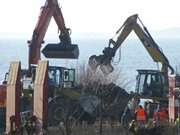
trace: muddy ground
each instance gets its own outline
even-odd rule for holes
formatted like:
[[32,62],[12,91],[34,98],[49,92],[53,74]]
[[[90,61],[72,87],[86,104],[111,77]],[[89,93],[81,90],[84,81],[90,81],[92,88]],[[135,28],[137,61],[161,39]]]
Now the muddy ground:
[[[72,134],[70,135],[127,135],[126,131],[127,132],[128,131],[124,130],[121,126],[114,126],[114,127],[103,125],[102,132],[102,134],[100,134],[100,127],[96,125],[93,125],[89,126],[76,126],[76,127],[72,129]],[[61,129],[56,128],[53,128],[49,129],[48,135],[65,135],[65,133],[63,133]]]
[[[155,130],[159,132],[150,131],[146,132],[139,132],[138,134],[134,134],[130,132],[129,131],[129,130],[124,128],[118,123],[114,124],[116,125],[111,125],[107,123],[103,123],[102,129],[102,133],[100,133],[100,128],[99,124],[96,123],[96,124],[89,126],[82,126],[80,125],[73,128],[72,129],[72,134],[70,135],[177,135],[177,128],[173,126],[159,127],[158,126]],[[65,131],[64,133],[62,129],[62,128],[49,128],[48,135],[66,135]]]

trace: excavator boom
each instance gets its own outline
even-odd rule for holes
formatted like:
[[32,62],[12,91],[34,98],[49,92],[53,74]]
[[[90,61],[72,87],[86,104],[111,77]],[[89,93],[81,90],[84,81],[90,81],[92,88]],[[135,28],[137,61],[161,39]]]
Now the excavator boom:
[[[157,70],[143,70],[145,69],[137,70],[138,74],[136,82],[136,90],[135,90],[138,95],[152,97],[166,97],[168,92],[168,69],[170,69],[173,75],[174,71],[169,62],[167,58],[159,47],[155,42],[151,36],[147,29],[139,18],[137,14],[136,14],[127,18],[127,19],[124,23],[116,33],[115,38],[110,39],[108,47],[104,47],[103,54],[99,55],[100,56],[92,55],[89,59],[89,65],[94,71],[99,67],[104,74],[107,75],[113,71],[113,67],[111,63],[117,51],[121,46],[124,41],[132,31],[134,31],[153,60],[162,64],[161,69],[161,71]],[[141,23],[138,23],[138,19],[139,21]]]
[[[170,68],[172,75],[174,72],[174,71],[165,55],[164,54],[157,44],[155,42],[151,36],[147,29],[139,18],[137,14],[136,14],[129,17],[128,18],[116,33],[117,37],[117,40],[111,39],[109,41],[109,46],[107,47],[103,50],[103,54],[99,56],[94,56],[96,55],[91,56],[89,60],[89,64],[94,70],[99,66],[105,74],[107,74],[113,71],[113,66],[112,68],[111,62],[117,51],[121,46],[124,41],[131,32],[132,31],[134,31],[151,57],[155,62],[159,62],[162,64],[162,68],[161,71],[166,73],[168,72],[168,68]],[[136,21],[140,20],[140,24]]]
[[63,16],[57,0],[46,0],[45,4],[41,9],[39,19],[33,32],[32,38],[29,42],[28,40],[29,46],[29,69],[31,64],[37,64],[39,59],[40,59],[40,54],[41,46],[44,41],[43,40],[50,22],[52,17],[53,17],[60,31],[59,39],[60,37],[60,43],[56,44],[50,44],[45,47],[42,52],[43,52],[44,55],[49,58],[78,58],[79,54],[79,50],[77,45],[71,43],[70,33],[70,29],[68,28],[66,28]]

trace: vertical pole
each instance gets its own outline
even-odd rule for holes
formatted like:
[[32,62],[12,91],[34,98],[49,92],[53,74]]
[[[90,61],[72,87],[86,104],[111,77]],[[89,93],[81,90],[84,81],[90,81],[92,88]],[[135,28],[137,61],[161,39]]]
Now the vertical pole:
[[46,129],[47,125],[47,110],[48,98],[47,94],[48,78],[48,61],[40,61],[39,60],[38,65],[36,72],[36,76],[34,86],[34,98],[33,115],[36,117],[37,121],[36,121],[38,133],[36,134],[39,134],[43,132],[43,129]]
[[175,85],[175,77],[176,76],[173,75],[169,76],[169,102],[168,107],[169,105],[169,112],[168,110],[169,114],[169,120],[171,123],[175,121],[176,117],[175,119],[175,97],[174,93]]
[[8,79],[7,86],[7,92],[6,97],[7,101],[6,106],[6,133],[14,132],[15,131],[19,129],[20,129],[20,102],[21,88],[21,84],[20,80],[21,74],[20,75],[21,70],[21,66],[20,62],[11,62],[10,67]]
[[102,121],[103,123],[102,112],[102,108],[103,110],[102,105],[103,107],[102,98],[102,90],[100,88],[100,124],[99,135],[102,135],[103,130],[102,123],[103,125]]
[[180,120],[179,122],[180,118],[180,98],[178,96],[178,135],[180,135]]

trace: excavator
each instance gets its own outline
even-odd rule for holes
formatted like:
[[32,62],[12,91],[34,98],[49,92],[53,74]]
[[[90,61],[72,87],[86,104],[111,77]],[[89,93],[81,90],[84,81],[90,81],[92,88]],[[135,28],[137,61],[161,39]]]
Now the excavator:
[[[28,69],[22,69],[21,74],[21,78],[23,90],[23,95],[22,99],[26,99],[32,96],[33,90],[33,83],[35,79],[35,74],[38,62],[41,58],[41,49],[42,45],[44,42],[43,40],[47,30],[52,17],[53,17],[57,25],[60,32],[60,33],[59,37],[60,41],[59,43],[51,43],[46,45],[42,50],[42,52],[46,58],[70,59],[77,59],[79,55],[79,49],[77,44],[72,44],[71,37],[70,38],[71,30],[71,29],[66,27],[63,15],[60,6],[59,8],[58,0],[46,0],[45,4],[41,9],[41,10],[38,21],[33,32],[33,33],[32,37],[30,41],[28,41],[29,46]],[[74,86],[75,78],[75,69],[70,69],[65,67],[53,66],[49,66],[48,69],[48,98],[52,98],[56,96],[57,92],[55,90],[63,88],[71,88]],[[8,73],[6,73],[5,78],[2,85],[0,85],[0,108],[5,111],[6,105],[6,89],[8,77]],[[31,104],[24,104],[21,109],[24,111],[30,109],[29,106]]]
[[[34,81],[35,77],[35,70],[39,60],[41,59],[41,49],[42,45],[44,42],[43,40],[44,38],[49,25],[52,17],[53,17],[57,25],[60,32],[60,33],[59,37],[60,41],[59,43],[51,43],[46,45],[42,50],[42,52],[46,58],[68,59],[77,59],[79,55],[79,50],[78,45],[72,43],[70,35],[71,33],[71,29],[66,27],[62,12],[57,0],[46,0],[45,4],[41,9],[41,10],[38,21],[33,32],[32,38],[28,42],[29,46],[28,63],[28,69],[23,69],[22,72],[22,78],[24,90],[25,89],[31,88],[30,81]],[[74,69],[70,69],[63,67],[53,66],[49,66],[48,70],[49,84],[51,86],[62,87],[67,86],[71,87],[73,85],[75,77],[75,71]],[[7,81],[8,75],[8,73],[7,73],[4,80],[4,85]]]
[[169,70],[171,74],[174,74],[174,70],[172,66],[170,64],[167,58],[164,54],[162,50],[156,43],[153,39],[149,32],[140,19],[137,14],[136,14],[127,18],[127,19],[116,33],[115,38],[110,38],[108,47],[104,47],[103,54],[96,56],[98,55],[92,55],[89,59],[89,65],[91,69],[95,71],[99,68],[100,68],[102,72],[106,75],[110,74],[114,69],[112,65],[113,59],[115,56],[117,51],[121,46],[123,42],[133,30],[137,36],[146,50],[154,61],[154,62],[161,63],[161,69],[159,70],[148,70],[143,69],[137,70],[138,74],[136,78],[136,86],[135,90],[134,99],[138,99],[138,105],[142,100],[146,105],[149,104],[149,112],[151,112],[151,118],[153,114],[153,110],[161,107],[165,107],[168,108],[168,96],[169,82],[168,78]]
[[[45,4],[41,9],[40,15],[37,23],[33,32],[32,38],[28,41],[29,47],[29,60],[28,70],[23,70],[21,75],[25,77],[22,79],[24,88],[22,89],[27,89],[32,86],[31,85],[35,78],[35,74],[36,66],[41,58],[41,47],[44,42],[43,40],[49,25],[52,17],[53,17],[55,21],[60,32],[60,33],[59,37],[60,41],[59,43],[51,43],[46,45],[42,50],[42,52],[46,58],[67,59],[77,59],[79,55],[79,50],[78,45],[72,43],[70,35],[71,33],[71,29],[66,27],[63,15],[60,7],[57,0],[46,0]],[[70,69],[63,67],[53,66],[49,66],[48,69],[48,83],[49,88],[48,93],[48,97],[54,98],[55,94],[55,89],[58,88],[73,87],[75,79],[75,69]]]
[[[137,83],[136,92],[141,95],[150,96],[165,97],[167,93],[168,83],[168,70],[169,68],[171,72],[173,75],[174,71],[167,58],[159,47],[155,42],[148,31],[146,27],[145,27],[140,19],[137,14],[130,16],[116,33],[118,36],[116,42],[114,39],[110,39],[108,47],[104,47],[103,54],[98,56],[94,55],[92,55],[89,59],[89,64],[91,68],[91,69],[96,70],[99,66],[102,71],[104,74],[108,74],[112,72],[114,70],[112,65],[111,63],[117,51],[121,46],[123,42],[131,32],[132,31],[134,31],[151,57],[155,62],[160,62],[162,65],[161,71],[157,70],[138,70],[139,75],[137,77]],[[153,81],[148,79],[155,79],[154,81],[159,82],[159,86],[156,90],[150,91],[147,85],[146,84],[150,83],[147,81]],[[137,24],[138,19],[141,23],[141,26],[138,22]]]

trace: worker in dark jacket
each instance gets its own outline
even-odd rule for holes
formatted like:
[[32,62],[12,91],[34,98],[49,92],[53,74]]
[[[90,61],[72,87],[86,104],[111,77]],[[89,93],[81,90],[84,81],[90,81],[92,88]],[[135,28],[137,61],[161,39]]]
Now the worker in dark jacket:
[[124,127],[128,127],[128,126],[130,122],[133,118],[131,117],[133,117],[131,113],[130,109],[127,105],[121,117],[121,123]]

